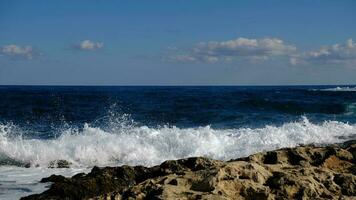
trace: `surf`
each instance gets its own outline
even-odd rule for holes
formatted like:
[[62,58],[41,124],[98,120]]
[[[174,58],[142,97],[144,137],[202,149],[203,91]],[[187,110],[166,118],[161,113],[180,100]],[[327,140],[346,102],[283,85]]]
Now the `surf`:
[[304,116],[298,121],[286,123],[280,126],[270,125],[258,128],[215,129],[209,126],[190,128],[180,128],[173,126],[163,126],[155,128],[144,126],[133,125],[122,120],[112,125],[111,129],[105,129],[85,123],[81,129],[75,128],[69,128],[61,130],[61,135],[52,139],[46,139],[26,138],[22,137],[21,129],[12,124],[0,124],[0,159],[12,160],[8,163],[29,163],[30,167],[47,167],[51,161],[62,159],[71,162],[73,168],[84,168],[96,165],[100,166],[129,164],[150,166],[159,164],[166,160],[197,156],[204,156],[216,159],[228,160],[249,155],[257,152],[285,147],[292,147],[302,144],[308,144],[313,143],[326,144],[345,141],[356,136],[356,125],[335,121],[325,121],[321,123],[312,123]]

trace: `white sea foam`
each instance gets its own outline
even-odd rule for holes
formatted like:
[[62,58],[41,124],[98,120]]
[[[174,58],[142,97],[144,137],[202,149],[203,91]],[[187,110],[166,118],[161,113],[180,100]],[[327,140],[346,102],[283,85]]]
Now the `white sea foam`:
[[320,89],[320,91],[328,91],[343,92],[356,92],[356,87],[336,87],[332,88]]
[[59,169],[37,168],[26,168],[11,166],[0,166],[0,200],[17,200],[21,197],[29,195],[35,193],[40,193],[45,190],[49,183],[38,183],[43,177],[47,177],[53,174],[60,174],[66,176],[71,176],[78,173],[83,172],[88,172],[90,169],[77,169],[73,168],[67,169]]
[[356,125],[333,121],[329,121],[319,124],[313,124],[306,117],[297,122],[290,122],[278,127],[274,126],[267,126],[263,128],[215,129],[208,126],[195,128],[183,128],[171,127],[151,128],[144,126],[130,126],[108,131],[85,124],[82,130],[72,129],[66,129],[59,138],[50,140],[30,139],[23,139],[19,136],[11,137],[17,129],[7,125],[0,126],[0,154],[13,159],[36,166],[47,167],[50,161],[63,158],[73,163],[73,167],[79,167],[113,165],[123,164],[152,166],[165,160],[196,156],[207,156],[213,158],[226,160],[248,155],[259,151],[268,150],[284,147],[291,147],[299,144],[314,143],[335,143],[343,140],[339,138],[351,137],[356,135]]
[[[32,168],[27,168],[12,166],[0,166],[0,199],[17,199],[22,196],[43,191],[46,185],[37,182],[42,178],[54,173],[70,176],[78,172],[88,172],[93,165],[118,165],[123,164],[152,166],[168,159],[176,159],[193,156],[207,156],[213,158],[226,160],[236,158],[265,150],[270,150],[283,147],[292,147],[299,144],[316,143],[330,143],[341,142],[347,138],[356,136],[356,125],[333,121],[326,121],[320,124],[314,124],[304,117],[300,121],[287,123],[281,126],[267,126],[263,128],[215,129],[208,126],[195,128],[180,128],[167,126],[159,128],[151,128],[144,126],[133,126],[124,118],[112,124],[113,128],[108,131],[87,124],[80,130],[69,128],[64,130],[59,138],[47,140],[33,139],[24,139],[20,136],[23,130],[11,124],[0,124],[0,156],[27,163],[31,163]],[[49,162],[58,159],[64,159],[73,163],[72,168],[68,169],[47,169]]]

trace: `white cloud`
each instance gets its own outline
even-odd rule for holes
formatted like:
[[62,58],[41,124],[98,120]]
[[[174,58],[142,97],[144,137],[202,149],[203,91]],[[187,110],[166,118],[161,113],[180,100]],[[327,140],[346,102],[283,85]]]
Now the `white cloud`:
[[198,61],[195,57],[188,55],[178,55],[174,56],[170,56],[169,58],[169,61],[173,61],[184,62],[194,62]]
[[92,51],[100,49],[104,47],[104,44],[100,42],[95,42],[88,40],[84,40],[79,43],[80,44],[75,45],[75,48],[80,50],[87,51]]
[[11,45],[6,45],[2,47],[1,46],[1,51],[0,53],[3,55],[9,56],[15,58],[20,58],[29,59],[29,60],[33,59],[36,53],[35,52],[31,46],[21,46],[13,44],[9,44]]
[[254,62],[258,62],[269,59],[276,56],[289,56],[295,54],[296,50],[295,46],[285,44],[284,41],[276,38],[269,38],[255,39],[243,38],[241,37],[234,40],[222,41],[220,42],[214,41],[198,43],[187,53],[180,55],[173,56],[172,58],[179,62],[198,62],[215,63],[221,61],[246,60]]
[[344,44],[336,44],[329,46],[324,46],[319,49],[315,51],[311,51],[300,54],[295,56],[291,58],[291,63],[294,65],[302,64],[307,65],[305,64],[322,65],[330,65],[347,66],[351,66],[356,67],[356,43],[354,43],[352,39],[348,39]]

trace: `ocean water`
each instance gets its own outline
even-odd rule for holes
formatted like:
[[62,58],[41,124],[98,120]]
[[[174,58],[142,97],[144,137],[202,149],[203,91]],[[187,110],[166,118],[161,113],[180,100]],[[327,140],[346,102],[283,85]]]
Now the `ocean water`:
[[[0,199],[17,199],[22,196],[43,191],[48,185],[37,182],[42,178],[54,174],[69,176],[79,172],[87,172],[94,166],[120,165],[125,164],[150,166],[159,164],[165,160],[197,156],[205,156],[217,159],[227,160],[244,156],[261,151],[312,143],[325,144],[339,142],[356,138],[356,86],[336,86],[224,87],[71,87],[34,86],[0,86]],[[48,169],[49,162],[58,159],[69,160],[72,164],[70,169]]]

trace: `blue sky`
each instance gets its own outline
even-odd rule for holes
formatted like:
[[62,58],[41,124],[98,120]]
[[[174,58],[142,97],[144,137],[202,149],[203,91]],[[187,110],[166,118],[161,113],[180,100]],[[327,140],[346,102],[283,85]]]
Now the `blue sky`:
[[290,1],[274,0],[267,1],[257,0],[242,1],[200,0],[120,1],[100,0],[52,1],[0,0],[0,84],[38,84],[61,85],[274,85],[297,84],[356,84],[356,1],[350,0],[331,1],[327,0]]

